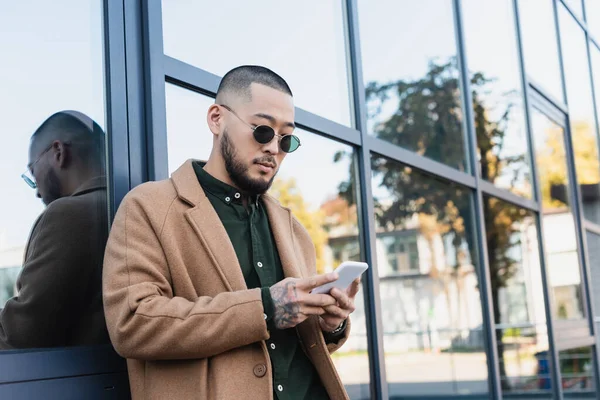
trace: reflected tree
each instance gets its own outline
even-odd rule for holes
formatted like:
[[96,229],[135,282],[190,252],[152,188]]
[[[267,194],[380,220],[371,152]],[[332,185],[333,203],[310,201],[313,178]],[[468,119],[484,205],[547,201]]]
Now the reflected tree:
[[[379,138],[461,170],[465,169],[465,149],[462,131],[462,112],[458,73],[455,59],[444,63],[430,63],[428,72],[420,79],[412,81],[401,80],[387,83],[369,82],[366,88],[368,119],[373,134]],[[416,214],[419,220],[421,236],[431,245],[434,235],[448,237],[454,248],[455,259],[452,265],[442,271],[434,263],[429,272],[430,276],[441,281],[447,293],[449,280],[456,281],[460,292],[460,271],[466,260],[477,260],[472,229],[465,229],[471,222],[472,208],[470,191],[457,185],[445,183],[401,164],[381,157],[373,157],[372,169],[386,195],[386,200],[374,198],[376,218],[379,226],[385,230],[401,230]],[[518,261],[511,258],[511,247],[520,245],[515,239],[515,228],[525,215],[517,208],[503,207],[495,201],[484,202],[488,245],[488,253],[495,321],[500,322],[501,317],[498,302],[499,290],[505,286],[518,270]],[[470,79],[476,132],[483,175],[491,181],[502,173],[504,168],[514,168],[514,164],[526,162],[522,156],[499,160],[512,107],[510,101],[498,120],[491,120],[482,99],[484,92],[492,81],[476,72]],[[339,184],[339,195],[351,203],[353,199],[354,188],[351,181]],[[503,358],[502,338],[498,337],[499,353]],[[501,359],[500,372],[504,379],[507,373]],[[334,162],[351,155],[337,153]],[[502,379],[503,385],[508,386],[508,380]]]

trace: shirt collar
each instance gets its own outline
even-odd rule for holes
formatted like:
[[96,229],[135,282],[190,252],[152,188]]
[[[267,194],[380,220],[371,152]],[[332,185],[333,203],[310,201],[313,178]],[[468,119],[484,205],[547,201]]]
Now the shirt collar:
[[[204,168],[206,164],[205,162],[197,161],[193,161],[192,164],[201,187],[206,191],[217,197],[224,202],[228,204],[232,203],[243,204],[243,197],[247,195],[235,188],[219,180],[208,173]],[[251,196],[255,203],[258,203],[259,195]]]

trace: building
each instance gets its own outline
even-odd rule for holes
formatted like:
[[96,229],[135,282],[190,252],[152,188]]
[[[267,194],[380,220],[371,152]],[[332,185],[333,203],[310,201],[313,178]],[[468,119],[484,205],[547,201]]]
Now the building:
[[[242,64],[260,64],[273,69],[288,81],[294,93],[301,149],[288,157],[272,190],[308,228],[317,250],[319,268],[326,272],[345,260],[365,260],[371,265],[358,298],[351,339],[333,358],[352,399],[598,398],[600,326],[600,161],[598,144],[600,101],[600,3],[596,0],[384,0],[234,1],[218,3],[201,0],[69,0],[4,3],[0,7],[0,111],[0,133],[6,153],[0,159],[0,186],[5,194],[0,201],[0,301],[14,295],[14,288],[29,230],[43,207],[16,172],[27,167],[29,138],[42,121],[57,110],[76,109],[92,117],[107,132],[109,219],[126,193],[141,182],[165,178],[187,158],[206,159],[212,145],[204,117],[225,71]],[[51,393],[93,393],[92,397],[127,397],[127,379],[124,362],[107,346],[11,351],[0,353],[0,398],[32,398]]]

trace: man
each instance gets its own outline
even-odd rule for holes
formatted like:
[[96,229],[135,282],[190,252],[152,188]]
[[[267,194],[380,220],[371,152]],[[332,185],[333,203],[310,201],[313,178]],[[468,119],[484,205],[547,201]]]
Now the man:
[[47,207],[34,224],[26,247],[23,268],[16,284],[18,294],[9,300],[0,312],[0,348],[32,348],[85,345],[109,343],[103,312],[101,286],[103,253],[108,234],[104,152],[105,136],[100,127],[86,115],[75,111],[61,111],[49,117],[34,133],[30,142],[28,171],[23,177]]
[[168,180],[143,184],[128,193],[117,212],[105,254],[104,297],[108,328],[115,349],[127,359],[133,398],[174,399],[301,399],[348,398],[329,355],[343,344],[349,333],[348,315],[354,310],[354,299],[359,287],[358,279],[347,291],[332,290],[330,294],[310,294],[311,289],[336,279],[334,274],[316,276],[314,246],[307,232],[289,212],[266,194],[286,154],[298,148],[300,141],[292,133],[295,126],[292,94],[286,82],[271,70],[257,66],[243,66],[226,73],[219,87],[215,104],[208,109],[207,122],[213,135],[213,148],[207,163],[187,161]]

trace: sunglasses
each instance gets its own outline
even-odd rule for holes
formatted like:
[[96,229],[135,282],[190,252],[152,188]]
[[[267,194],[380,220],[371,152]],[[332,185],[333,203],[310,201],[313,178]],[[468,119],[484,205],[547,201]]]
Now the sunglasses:
[[31,163],[27,165],[27,169],[22,175],[21,173],[21,178],[33,189],[37,189],[37,184],[33,175],[32,170],[33,166],[36,165],[39,160],[51,149],[53,144],[50,144],[37,158],[36,160]]
[[294,135],[277,135],[272,127],[265,125],[254,126],[248,123],[238,116],[238,114],[229,107],[223,104],[218,104],[233,114],[242,122],[253,130],[254,139],[261,144],[266,144],[271,142],[275,136],[279,138],[279,146],[282,151],[286,153],[291,153],[298,149],[301,144],[299,138]]

